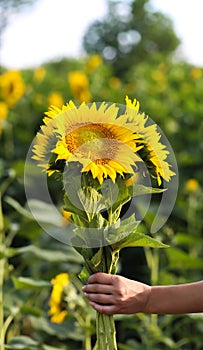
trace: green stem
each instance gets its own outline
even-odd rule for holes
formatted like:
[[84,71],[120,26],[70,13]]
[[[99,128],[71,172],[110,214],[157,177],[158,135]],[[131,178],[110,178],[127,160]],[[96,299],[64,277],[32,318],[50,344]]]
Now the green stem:
[[[150,268],[151,272],[151,284],[153,285],[157,285],[158,281],[159,263],[159,251],[157,250],[151,250],[153,249],[145,247],[145,253],[148,266]],[[151,315],[150,316],[150,320],[151,324],[153,327],[157,327],[158,323],[158,315],[154,314],[153,314]]]
[[[115,323],[114,322],[113,315],[107,315],[97,312],[96,319],[96,326],[97,342],[95,346],[94,350],[117,350],[116,335]],[[110,273],[111,273],[117,260],[115,258],[112,251],[110,246],[107,246],[103,247],[103,257],[104,261],[103,266],[103,272]]]
[[116,335],[115,325],[114,322],[113,315],[107,315],[103,314],[103,316],[105,327],[106,334],[108,347],[109,350],[117,350]]
[[5,336],[9,326],[13,320],[15,318],[11,315],[9,315],[5,321],[3,325],[3,327],[1,331],[2,335],[3,333],[4,342],[5,344]]
[[103,318],[103,314],[96,312],[96,330],[97,340],[96,344],[94,348],[94,350],[107,350],[106,343],[106,338],[104,325]]
[[152,285],[156,285],[158,283],[158,279],[159,263],[159,254],[158,250],[152,250],[151,248],[145,247],[145,252],[147,263],[148,266],[151,271],[151,283]]
[[3,301],[3,288],[4,270],[4,259],[1,259],[0,262],[0,340],[1,344],[0,346],[0,350],[4,350],[5,337],[4,328],[4,318]]
[[85,320],[85,350],[91,350],[91,318],[88,313]]
[[117,350],[116,335],[115,325],[114,323],[113,316],[111,315],[107,315],[97,312],[96,319],[96,324],[97,342],[94,348],[94,350]]
[[[5,341],[4,322],[4,318],[3,299],[3,292],[4,272],[5,260],[6,259],[2,258],[0,260],[0,341],[1,345],[0,346],[0,350],[4,350],[5,349],[4,345]],[[4,226],[2,209],[1,198],[1,192],[0,195],[0,253],[4,254]]]

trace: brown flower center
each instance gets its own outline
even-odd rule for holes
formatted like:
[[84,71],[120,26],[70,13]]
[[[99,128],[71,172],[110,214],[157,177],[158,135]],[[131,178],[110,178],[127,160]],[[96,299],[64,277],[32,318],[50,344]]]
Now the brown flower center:
[[77,154],[77,156],[84,158],[88,158],[101,164],[105,164],[107,160],[113,158],[118,148],[118,142],[115,138],[115,136],[111,130],[109,129],[107,125],[103,124],[92,123],[92,124],[89,123],[85,124],[81,124],[72,131],[67,134],[65,138],[68,150],[73,154]]

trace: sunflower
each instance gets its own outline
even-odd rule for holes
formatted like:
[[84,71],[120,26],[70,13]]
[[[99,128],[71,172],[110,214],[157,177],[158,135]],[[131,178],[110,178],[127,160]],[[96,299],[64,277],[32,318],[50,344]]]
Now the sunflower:
[[65,318],[67,314],[67,310],[63,309],[62,305],[63,301],[63,293],[64,289],[68,286],[69,282],[69,275],[66,273],[61,273],[51,280],[51,281],[53,285],[51,296],[49,301],[50,311],[49,309],[49,314],[51,317],[51,322],[58,323],[62,323]]
[[39,166],[43,167],[50,176],[54,173],[63,171],[64,165],[75,161],[81,165],[81,172],[91,172],[93,179],[97,178],[100,184],[108,177],[115,183],[117,175],[134,174],[137,164],[143,161],[147,164],[149,171],[157,180],[159,185],[161,182],[161,177],[168,181],[175,174],[169,169],[170,165],[165,160],[167,156],[168,152],[160,141],[160,136],[156,129],[156,125],[145,126],[147,119],[144,114],[139,113],[139,104],[136,100],[132,101],[126,98],[127,105],[124,113],[120,115],[118,106],[104,102],[100,104],[93,103],[88,105],[82,104],[78,107],[71,101],[61,108],[52,106],[48,111],[44,120],[45,124],[41,127],[41,131],[37,135],[35,144],[33,150],[34,154],[33,158],[39,161]]
[[25,91],[25,85],[20,72],[18,71],[7,71],[1,75],[0,78],[0,93],[4,101],[7,103],[8,107],[13,107],[22,96],[24,95]]
[[48,100],[50,105],[54,105],[58,107],[61,107],[63,104],[63,99],[61,94],[57,92],[51,92],[48,96]]
[[193,192],[197,191],[200,187],[198,182],[195,178],[191,178],[187,180],[186,185],[186,187],[185,185],[187,191],[189,192]]
[[1,101],[0,102],[0,137],[5,124],[5,120],[7,116],[8,112],[8,107],[6,103]]
[[132,102],[126,95],[126,113],[128,116],[128,118],[134,126],[134,130],[140,135],[140,142],[143,146],[139,152],[140,156],[145,163],[152,177],[154,177],[157,179],[158,185],[161,185],[162,179],[166,180],[168,182],[175,173],[170,169],[171,165],[166,161],[169,152],[166,148],[166,145],[162,144],[161,139],[161,134],[157,130],[157,126],[154,122],[152,125],[145,126],[149,118],[143,113],[139,113],[139,103],[135,98]]
[[[125,173],[134,173],[133,165],[140,160],[139,156],[135,153],[143,146],[137,145],[136,140],[140,137],[129,127],[131,123],[127,123],[127,116],[117,117],[118,109],[115,104],[109,105],[104,102],[97,106],[95,102],[90,105],[81,104],[78,108],[70,102],[67,106],[63,107],[60,113],[58,108],[52,108],[47,114],[50,120],[45,119],[46,125],[42,126],[41,131],[37,136],[34,148],[34,159],[40,161],[40,165],[50,174],[59,170],[53,168],[53,158],[55,165],[61,161],[70,162],[78,162],[82,167],[82,172],[91,172],[93,178],[97,178],[100,184],[108,177],[115,181],[117,174],[123,175]],[[54,140],[56,146],[52,148]],[[46,159],[50,153],[50,160]]]
[[91,95],[89,89],[89,83],[88,78],[84,72],[78,71],[71,71],[68,75],[68,81],[72,92],[75,98],[80,102],[84,101],[89,102],[91,99]]

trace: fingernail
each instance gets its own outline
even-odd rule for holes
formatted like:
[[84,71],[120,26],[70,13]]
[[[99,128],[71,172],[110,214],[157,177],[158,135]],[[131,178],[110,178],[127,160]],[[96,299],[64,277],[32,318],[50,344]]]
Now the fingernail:
[[82,290],[84,291],[86,287],[85,284],[83,287],[82,285]]

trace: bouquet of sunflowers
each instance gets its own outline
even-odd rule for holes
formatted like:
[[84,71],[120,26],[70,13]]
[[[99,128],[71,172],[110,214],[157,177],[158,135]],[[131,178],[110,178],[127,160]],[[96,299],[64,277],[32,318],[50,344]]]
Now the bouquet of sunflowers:
[[[133,204],[133,199],[142,194],[162,193],[165,189],[161,186],[164,180],[168,182],[175,174],[167,160],[169,152],[166,146],[161,141],[161,135],[155,123],[149,123],[149,118],[143,113],[139,113],[139,103],[136,99],[132,101],[126,96],[126,105],[123,106],[106,102],[76,105],[71,101],[60,109],[53,106],[45,113],[44,124],[35,139],[33,150],[33,157],[49,176],[54,176],[63,182],[64,202],[64,210],[69,213],[69,223],[66,228],[66,232],[69,242],[84,258],[84,266],[79,276],[84,283],[93,272],[104,272],[115,275],[119,252],[123,248],[133,246],[147,246],[161,248],[166,246],[149,235],[141,233],[139,227],[140,220],[137,219]],[[112,315],[97,314],[96,323],[97,341],[94,349],[105,350],[117,350],[115,326]],[[157,184],[151,187],[151,181]]]

